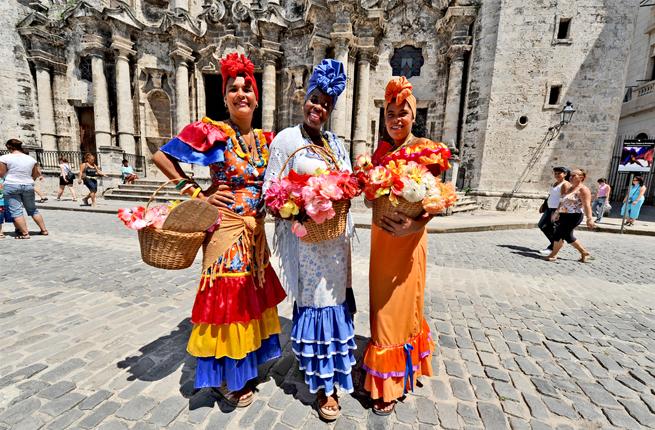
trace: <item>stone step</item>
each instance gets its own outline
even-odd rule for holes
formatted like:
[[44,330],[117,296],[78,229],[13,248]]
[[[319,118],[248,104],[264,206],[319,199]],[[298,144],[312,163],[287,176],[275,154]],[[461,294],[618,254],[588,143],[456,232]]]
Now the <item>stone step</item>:
[[455,205],[452,209],[452,213],[467,212],[477,210],[479,209],[479,205],[476,203],[468,203],[470,204],[459,205]]
[[[126,194],[116,193],[108,193],[103,194],[103,198],[107,200],[121,200],[128,201],[139,202],[144,204],[148,202],[149,197],[138,196]],[[157,195],[153,201],[163,203],[168,202],[172,200],[186,200],[190,197],[184,197],[177,195],[177,198],[162,196]]]

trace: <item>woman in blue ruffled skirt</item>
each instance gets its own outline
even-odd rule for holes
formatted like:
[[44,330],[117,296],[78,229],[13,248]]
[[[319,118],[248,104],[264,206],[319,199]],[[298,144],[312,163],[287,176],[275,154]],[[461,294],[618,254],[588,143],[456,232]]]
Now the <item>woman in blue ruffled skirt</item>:
[[[350,239],[354,231],[352,220],[349,215],[347,231],[339,238],[315,243],[307,243],[299,240],[291,230],[291,221],[276,219],[274,247],[280,259],[280,278],[287,294],[295,300],[291,334],[292,348],[311,393],[317,393],[317,408],[320,416],[326,420],[335,420],[340,413],[336,394],[337,388],[348,393],[353,391],[351,372],[355,363],[354,352],[355,346],[353,321],[346,302],[346,293],[351,284],[351,256]],[[322,129],[346,83],[343,63],[327,59],[316,67],[310,81],[303,108],[304,120],[302,124],[282,130],[272,141],[270,158],[265,177],[265,182],[280,175],[287,176],[291,168],[300,173],[314,173],[316,169],[328,167],[322,157],[310,149],[305,149],[295,153],[283,173],[283,165],[296,149],[311,144],[320,146],[333,155],[338,162],[340,169],[352,170],[348,153],[336,135]]]

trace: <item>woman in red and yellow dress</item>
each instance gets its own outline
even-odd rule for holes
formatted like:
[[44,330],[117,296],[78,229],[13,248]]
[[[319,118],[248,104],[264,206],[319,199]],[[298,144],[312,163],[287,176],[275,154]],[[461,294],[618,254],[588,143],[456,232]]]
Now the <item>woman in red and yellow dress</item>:
[[[195,388],[213,387],[233,406],[247,406],[253,402],[253,382],[258,376],[258,365],[280,356],[281,350],[278,335],[281,330],[276,306],[286,297],[277,276],[268,261],[269,255],[263,226],[264,206],[262,187],[268,159],[268,147],[272,135],[251,128],[253,113],[258,104],[258,91],[253,74],[254,66],[246,57],[235,53],[229,55],[221,61],[224,100],[229,110],[229,121],[219,122],[206,118],[185,127],[179,135],[161,147],[152,160],[169,179],[180,179],[175,186],[183,193],[203,199],[219,208],[222,218],[220,225],[205,241],[202,274],[192,313],[193,328],[187,347],[188,352],[197,358]],[[212,186],[204,191],[183,173],[179,162],[210,166]]]
[[[383,217],[381,227],[371,224],[371,246],[369,278],[371,339],[364,354],[363,368],[366,372],[365,387],[373,401],[373,412],[379,415],[388,415],[393,411],[396,401],[412,388],[417,377],[432,375],[431,358],[434,348],[429,328],[423,314],[426,273],[426,258],[427,238],[425,226],[431,217],[426,214],[415,219],[398,213]],[[416,138],[411,132],[416,113],[416,100],[412,93],[412,86],[403,76],[390,81],[386,87],[384,108],[386,130],[392,142],[381,141],[372,157],[373,165],[384,165],[386,156],[400,148],[431,144],[427,139]]]

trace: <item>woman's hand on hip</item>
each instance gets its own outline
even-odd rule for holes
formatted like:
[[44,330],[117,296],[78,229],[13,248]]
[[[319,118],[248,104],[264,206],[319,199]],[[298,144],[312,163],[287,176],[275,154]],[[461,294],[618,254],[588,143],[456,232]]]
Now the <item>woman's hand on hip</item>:
[[224,185],[219,185],[217,190],[206,198],[207,202],[215,206],[225,208],[229,208],[235,201],[233,193],[231,190],[230,186],[222,184]]
[[425,227],[425,223],[413,219],[401,213],[396,212],[390,215],[385,215],[381,220],[381,227],[393,236],[401,237],[421,231]]

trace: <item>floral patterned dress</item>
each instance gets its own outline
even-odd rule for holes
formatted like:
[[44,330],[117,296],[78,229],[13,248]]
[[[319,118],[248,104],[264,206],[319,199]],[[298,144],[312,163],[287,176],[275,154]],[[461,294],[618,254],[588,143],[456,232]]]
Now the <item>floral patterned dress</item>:
[[[278,335],[281,331],[276,306],[286,297],[277,276],[266,258],[263,287],[257,287],[254,277],[254,247],[244,252],[243,242],[237,242],[202,273],[192,312],[193,329],[187,347],[188,352],[197,358],[195,388],[219,387],[225,383],[230,391],[241,390],[248,381],[258,376],[257,366],[282,355]],[[262,187],[266,165],[251,164],[244,158],[236,140],[229,138],[235,132],[226,124],[206,119],[189,125],[176,137],[162,147],[161,151],[182,162],[209,165],[213,185],[225,184],[230,185],[235,201],[229,208],[241,217],[263,217],[264,202],[262,196]],[[267,146],[271,136],[255,129],[263,155],[267,154]]]
[[[350,239],[354,231],[350,217],[347,231],[336,239],[312,243],[302,242],[291,231],[291,221],[276,219],[275,247],[281,262],[280,274],[285,289],[295,302],[291,333],[292,347],[311,394],[323,388],[328,396],[338,388],[348,393],[354,390],[351,374],[355,361],[354,325],[346,301],[346,290],[351,284],[351,250]],[[284,163],[295,150],[309,143],[302,135],[299,125],[281,131],[271,144],[271,158],[266,174],[266,181],[281,174],[286,176],[291,168],[300,173],[314,173],[317,168],[327,168],[326,163],[320,156],[308,150],[301,150],[291,159],[284,172],[282,170]],[[332,152],[337,158],[342,169],[351,170],[349,157],[343,145],[333,133],[326,132],[327,141]]]

